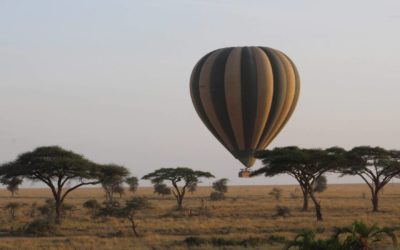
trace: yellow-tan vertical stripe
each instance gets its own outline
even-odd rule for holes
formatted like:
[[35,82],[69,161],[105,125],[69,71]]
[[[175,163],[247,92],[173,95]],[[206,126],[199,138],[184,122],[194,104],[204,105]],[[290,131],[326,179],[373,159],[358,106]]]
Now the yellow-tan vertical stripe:
[[283,123],[273,137],[271,137],[270,141],[271,143],[284,127],[290,118],[293,113],[295,109],[299,98],[300,92],[300,82],[299,75],[297,71],[296,67],[292,61],[285,55],[285,56],[289,62],[290,62],[292,67],[295,74],[295,85],[296,83],[295,90],[295,94],[290,110],[287,115],[284,122]]
[[240,70],[241,64],[241,48],[234,48],[229,55],[225,67],[224,83],[225,93],[225,97],[226,105],[230,121],[239,150],[245,150],[245,142],[243,125],[242,106],[241,76]]
[[254,126],[254,130],[253,136],[251,142],[251,148],[252,150],[256,149],[263,131],[265,127],[269,113],[271,108],[273,95],[273,75],[271,63],[265,53],[260,49],[256,47],[252,47],[251,49],[254,57],[257,75],[257,108]]
[[234,148],[225,132],[220,123],[214,107],[213,105],[211,93],[211,71],[214,63],[217,57],[223,50],[218,50],[209,56],[205,62],[201,70],[199,82],[200,96],[203,107],[206,114],[210,122],[215,129],[228,149],[233,152]]
[[262,136],[258,144],[258,149],[264,149],[267,145],[266,143],[270,138],[274,128],[276,126],[279,116],[279,115],[282,110],[284,102],[286,95],[286,75],[284,66],[280,59],[275,50],[268,48],[269,53],[272,54],[270,60],[271,62],[276,61],[274,66],[273,71],[276,75],[274,75],[274,85],[280,85],[276,89],[274,86],[273,100],[271,110]]
[[296,89],[296,82],[295,73],[291,64],[287,58],[279,51],[274,50],[279,57],[285,69],[286,75],[286,83],[283,83],[287,86],[285,99],[284,104],[278,117],[276,122],[273,127],[269,137],[261,146],[264,148],[268,145],[277,134],[285,121],[290,110],[292,106],[292,104],[294,100]]

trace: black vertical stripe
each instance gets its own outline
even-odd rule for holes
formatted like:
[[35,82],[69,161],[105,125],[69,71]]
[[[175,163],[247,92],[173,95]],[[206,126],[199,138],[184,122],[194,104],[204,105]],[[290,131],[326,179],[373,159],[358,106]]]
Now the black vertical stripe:
[[225,66],[229,55],[233,48],[225,48],[216,58],[211,70],[210,82],[211,80],[210,88],[212,103],[217,116],[222,128],[225,132],[229,140],[235,151],[238,150],[238,145],[235,138],[231,123],[229,117],[228,111],[226,106],[225,91],[225,73]]
[[283,105],[285,96],[283,92],[286,82],[286,76],[284,71],[284,67],[278,56],[273,53],[272,49],[264,47],[258,47],[265,52],[267,56],[270,61],[272,67],[273,77],[273,83],[274,87],[272,103],[269,115],[266,124],[265,128],[262,134],[261,139],[262,139],[271,131],[273,123],[278,119],[279,114]]
[[256,65],[254,57],[252,51],[247,47],[242,48],[241,71],[241,77],[242,107],[245,142],[246,148],[250,149],[254,131],[257,108],[258,97],[257,92],[257,78]]
[[200,60],[193,69],[190,82],[190,90],[192,98],[192,101],[199,116],[205,125],[210,131],[225,148],[229,149],[225,146],[223,141],[214,128],[208,118],[202,105],[200,94],[199,82],[201,70],[205,62],[210,55],[217,51],[214,51],[209,53],[202,58]]

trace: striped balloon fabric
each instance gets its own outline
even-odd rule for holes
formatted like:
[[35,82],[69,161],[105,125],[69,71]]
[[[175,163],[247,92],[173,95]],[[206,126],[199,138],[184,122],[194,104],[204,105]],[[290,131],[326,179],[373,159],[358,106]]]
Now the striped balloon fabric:
[[201,58],[194,68],[190,79],[190,92],[195,109],[203,122],[211,132],[232,155],[239,160],[247,167],[251,167],[255,163],[254,153],[258,150],[265,149],[283,128],[294,111],[299,96],[300,86],[299,76],[296,68],[292,61],[283,53],[275,49],[264,47],[230,47],[213,51]]

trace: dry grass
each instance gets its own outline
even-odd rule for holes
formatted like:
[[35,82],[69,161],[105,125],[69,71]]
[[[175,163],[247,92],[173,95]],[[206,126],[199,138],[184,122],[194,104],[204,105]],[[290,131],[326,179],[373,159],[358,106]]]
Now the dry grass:
[[[183,240],[189,236],[198,236],[205,239],[215,237],[226,239],[245,239],[251,237],[267,238],[271,236],[281,236],[291,239],[301,228],[308,228],[318,230],[322,238],[331,235],[334,226],[348,226],[355,220],[362,220],[369,224],[376,223],[380,226],[400,227],[400,184],[391,184],[386,187],[381,197],[381,213],[371,213],[371,207],[368,190],[364,184],[358,185],[329,185],[325,192],[319,195],[321,202],[324,221],[317,223],[314,216],[313,206],[310,202],[310,212],[301,212],[302,199],[300,191],[297,186],[239,186],[230,187],[226,200],[211,202],[208,198],[212,188],[201,186],[195,194],[187,196],[184,203],[186,209],[182,212],[174,211],[175,201],[172,197],[163,198],[153,194],[151,188],[140,188],[135,195],[149,198],[154,208],[138,213],[138,230],[142,237],[136,239],[130,230],[129,222],[121,219],[92,219],[87,210],[82,207],[82,203],[90,198],[103,199],[103,191],[99,188],[75,190],[67,199],[66,203],[75,205],[78,209],[66,217],[57,234],[52,237],[31,237],[11,236],[9,231],[17,231],[32,220],[27,214],[33,201],[43,205],[46,198],[51,197],[48,189],[21,189],[16,197],[11,197],[5,189],[0,190],[0,228],[0,249],[167,249],[188,249]],[[8,212],[3,207],[10,202],[22,202],[28,205],[18,210],[16,218],[12,219]],[[275,208],[277,204],[286,206],[291,209],[291,216],[284,218],[274,216]],[[268,194],[275,187],[282,188],[282,197],[280,201],[276,201]],[[270,245],[262,245],[260,249],[281,249],[283,244],[277,243]],[[297,194],[298,198],[292,198],[290,193]],[[240,249],[240,247],[232,247],[231,249]],[[123,199],[128,198],[128,193]],[[204,245],[198,249],[204,249]],[[366,198],[362,197],[365,192]]]

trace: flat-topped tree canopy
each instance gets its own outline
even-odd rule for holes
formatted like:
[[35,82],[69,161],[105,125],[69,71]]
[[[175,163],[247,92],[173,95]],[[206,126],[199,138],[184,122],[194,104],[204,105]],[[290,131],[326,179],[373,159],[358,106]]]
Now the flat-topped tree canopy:
[[[166,181],[171,181],[173,188],[172,192],[177,201],[178,209],[182,209],[182,203],[187,189],[192,186],[197,184],[200,178],[211,178],[215,177],[210,173],[206,172],[194,170],[186,167],[178,167],[176,168],[161,168],[150,173],[142,177],[142,179],[149,180],[156,186]],[[178,183],[183,181],[183,185],[179,188]]]
[[[92,185],[100,183],[100,179],[103,172],[107,169],[107,165],[99,165],[74,152],[66,150],[58,146],[46,146],[39,147],[32,151],[24,153],[18,156],[16,160],[4,164],[0,166],[0,175],[2,179],[10,179],[15,178],[28,179],[34,181],[42,182],[50,188],[55,201],[56,218],[55,219],[58,224],[61,222],[61,210],[64,199],[70,192],[84,185]],[[72,185],[64,189],[65,185],[69,182],[72,182]]]
[[82,181],[86,179],[96,179],[99,173],[99,165],[90,161],[82,156],[71,151],[65,150],[58,146],[46,146],[37,148],[33,151],[24,153],[19,155],[16,160],[7,163],[0,166],[0,175],[4,178],[12,178],[17,176],[35,181],[44,181],[46,184],[55,180],[67,181],[74,179],[78,179]]

